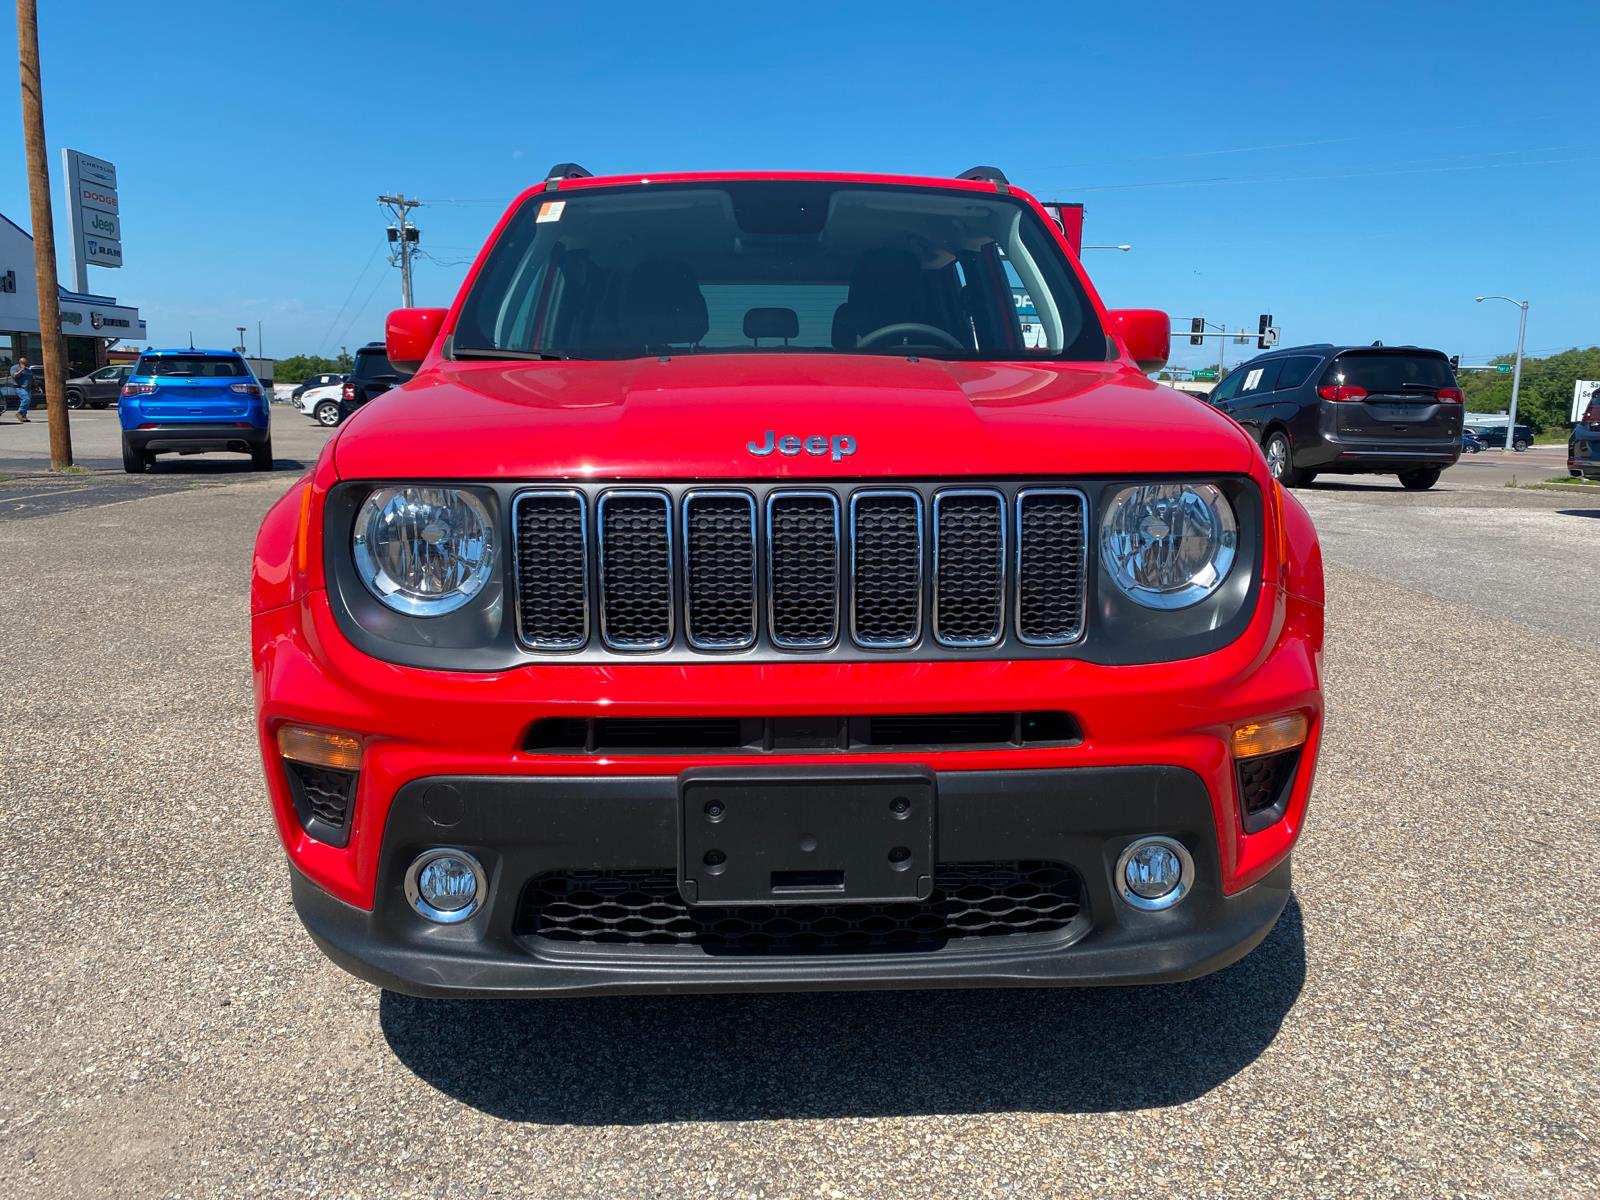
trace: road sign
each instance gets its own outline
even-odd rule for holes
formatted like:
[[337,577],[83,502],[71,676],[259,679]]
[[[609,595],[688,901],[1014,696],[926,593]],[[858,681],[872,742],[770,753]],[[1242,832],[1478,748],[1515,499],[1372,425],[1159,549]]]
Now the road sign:
[[90,264],[114,268],[122,266],[120,211],[116,169],[113,163],[65,147],[62,152],[68,191],[68,216],[75,269],[76,290],[80,292],[88,292],[87,268]]
[[1191,370],[1191,379],[1195,381],[1209,382],[1210,381],[1216,381],[1218,377],[1218,371],[1213,368],[1203,368]]
[[1600,380],[1580,380],[1575,381],[1572,407],[1570,419],[1575,423],[1581,420],[1590,402],[1600,403]]
[[1278,340],[1277,331],[1273,326],[1273,319],[1271,314],[1261,314],[1258,319],[1258,333],[1257,344],[1259,349],[1267,349],[1276,345]]
[[1496,364],[1494,370],[1499,374],[1511,374],[1513,369],[1511,364]]

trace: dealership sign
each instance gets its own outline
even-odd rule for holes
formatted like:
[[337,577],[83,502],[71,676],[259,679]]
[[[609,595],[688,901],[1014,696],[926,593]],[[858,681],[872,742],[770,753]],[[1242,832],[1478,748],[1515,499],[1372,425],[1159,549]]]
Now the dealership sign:
[[1600,402],[1600,380],[1580,380],[1575,381],[1570,420],[1575,423],[1581,420],[1590,402]]
[[68,214],[73,246],[77,290],[85,293],[88,289],[86,266],[120,267],[122,263],[120,212],[116,168],[111,162],[70,149],[63,149],[63,157],[69,197]]

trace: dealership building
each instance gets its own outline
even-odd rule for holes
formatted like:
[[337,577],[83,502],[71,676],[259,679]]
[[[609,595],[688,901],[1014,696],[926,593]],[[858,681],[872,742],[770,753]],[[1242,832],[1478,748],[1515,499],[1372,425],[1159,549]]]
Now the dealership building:
[[[26,356],[35,366],[42,365],[42,347],[32,235],[0,213],[0,386],[16,358]],[[108,363],[107,351],[120,340],[145,341],[147,329],[136,308],[122,304],[112,297],[58,288],[61,325],[71,375],[84,374]]]

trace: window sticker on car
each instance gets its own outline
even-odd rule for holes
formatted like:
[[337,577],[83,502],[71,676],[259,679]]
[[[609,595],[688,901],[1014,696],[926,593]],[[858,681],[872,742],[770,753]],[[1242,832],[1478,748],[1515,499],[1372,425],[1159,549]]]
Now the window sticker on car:
[[559,221],[564,210],[565,201],[544,201],[537,214],[536,223],[541,223]]
[[1249,391],[1256,389],[1259,384],[1263,374],[1264,368],[1255,368],[1248,372],[1242,390]]

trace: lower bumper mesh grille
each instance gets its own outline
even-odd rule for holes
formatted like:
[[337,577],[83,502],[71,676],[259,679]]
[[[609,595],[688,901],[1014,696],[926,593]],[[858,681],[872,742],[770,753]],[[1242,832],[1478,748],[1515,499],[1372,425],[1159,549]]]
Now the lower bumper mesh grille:
[[693,946],[714,954],[738,955],[923,951],[937,950],[955,941],[1060,934],[1073,928],[1084,914],[1079,876],[1067,865],[1037,861],[942,863],[936,869],[934,892],[928,901],[899,904],[852,903],[738,907],[688,906],[679,895],[674,869],[556,871],[535,877],[525,889],[518,914],[517,933],[558,943],[603,946]]

